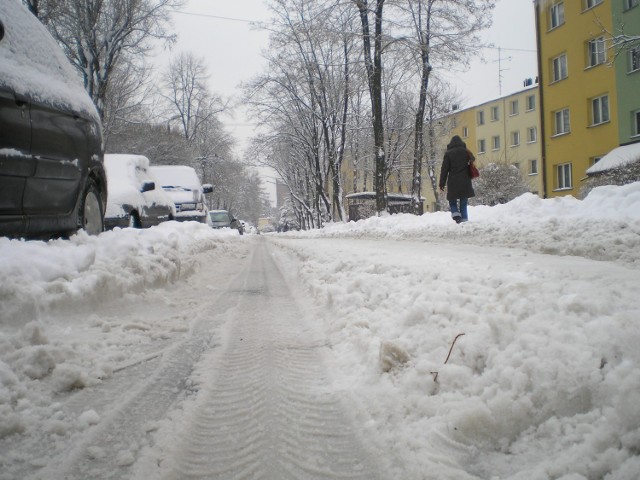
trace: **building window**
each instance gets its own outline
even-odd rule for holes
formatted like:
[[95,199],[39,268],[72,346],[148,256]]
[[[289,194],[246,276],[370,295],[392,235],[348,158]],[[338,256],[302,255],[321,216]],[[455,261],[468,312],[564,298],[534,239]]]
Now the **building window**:
[[495,150],[499,150],[501,148],[500,143],[500,137],[499,135],[497,136],[493,136],[492,139],[492,148],[495,152]]
[[563,2],[558,2],[550,7],[550,13],[549,11],[550,19],[550,29],[556,28],[564,24],[564,6]]
[[527,111],[531,111],[535,110],[536,101],[535,100],[535,95],[530,95],[526,97],[526,105],[527,105],[526,109]]
[[557,173],[557,189],[568,189],[572,188],[571,162],[570,163],[562,164],[557,166],[556,175]]
[[599,37],[588,42],[588,56],[589,68],[606,62],[606,54],[605,41],[604,37]]
[[602,3],[603,0],[585,0],[585,10],[592,8],[601,3]]
[[482,154],[486,152],[486,144],[485,139],[481,139],[479,140],[478,141],[478,154]]
[[640,136],[640,110],[633,112],[634,121],[633,124],[633,136]]
[[510,115],[513,116],[518,115],[519,111],[519,104],[518,100],[514,100],[510,102]]
[[494,106],[492,107],[491,108],[491,121],[498,121],[499,119],[499,108],[498,106]]
[[480,125],[484,125],[485,122],[484,117],[484,112],[485,111],[481,110],[477,112],[477,124]]
[[592,166],[599,162],[602,158],[602,156],[596,156],[591,158],[590,159],[590,166]]
[[640,70],[640,45],[639,47],[631,48],[629,51],[629,72],[633,72],[639,70]]
[[554,121],[555,119],[554,127],[554,135],[559,135],[566,134],[570,132],[570,120],[569,109],[567,108],[554,112]]
[[566,54],[562,54],[552,60],[553,68],[553,83],[561,80],[567,78],[568,74],[567,63],[567,59]]
[[609,102],[608,95],[603,95],[603,96],[592,99],[592,125],[598,125],[609,121]]
[[529,143],[533,143],[537,142],[537,128],[535,127],[529,127],[527,131],[527,142]]
[[521,145],[520,144],[520,132],[518,131],[515,131],[511,132],[511,145],[512,147]]
[[538,173],[538,160],[536,159],[531,159],[529,162],[529,175],[537,175]]
[[468,130],[468,126],[467,128],[466,126],[462,128],[462,130],[463,138],[467,138],[469,133]]
[[639,0],[625,0],[624,4],[625,10],[627,10],[632,8],[638,5],[640,2]]

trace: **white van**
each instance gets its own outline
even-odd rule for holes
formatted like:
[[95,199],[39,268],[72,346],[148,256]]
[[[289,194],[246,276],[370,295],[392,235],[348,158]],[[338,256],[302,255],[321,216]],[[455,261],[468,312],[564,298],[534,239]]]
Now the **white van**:
[[151,170],[164,190],[168,193],[175,203],[176,211],[175,221],[197,221],[203,223],[207,223],[208,211],[204,195],[212,192],[212,185],[208,184],[202,185],[195,171],[192,167],[180,165],[169,165],[165,166],[152,166]]

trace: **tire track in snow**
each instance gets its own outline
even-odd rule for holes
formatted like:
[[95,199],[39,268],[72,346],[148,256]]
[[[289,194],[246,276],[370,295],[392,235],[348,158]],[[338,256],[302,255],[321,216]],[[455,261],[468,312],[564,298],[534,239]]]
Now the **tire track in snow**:
[[[214,334],[234,306],[225,295],[214,297],[192,313],[194,319],[191,329],[183,339],[166,348],[163,352],[149,361],[132,363],[131,369],[125,368],[120,376],[101,388],[84,391],[67,402],[67,408],[78,411],[78,403],[86,401],[89,407],[106,408],[101,416],[99,424],[75,437],[69,447],[60,452],[56,459],[28,478],[35,480],[49,480],[53,479],[78,480],[97,478],[101,480],[129,478],[131,466],[142,449],[149,444],[149,432],[155,429],[155,422],[164,418],[181,399],[188,387],[187,383],[195,366],[205,352],[217,347],[219,340]],[[185,296],[184,288],[193,294],[191,285],[187,284],[173,292],[179,296]],[[211,305],[215,305],[218,315],[213,319],[210,314]]]
[[236,300],[236,316],[230,320],[224,353],[217,357],[209,384],[201,392],[201,396],[186,420],[180,443],[173,453],[166,479],[366,479],[378,478],[379,465],[368,455],[350,424],[338,395],[333,392],[322,360],[321,349],[324,345],[318,334],[304,325],[304,318],[282,276],[268,252],[266,241],[262,240],[257,246],[245,271],[230,288],[228,295]]
[[190,375],[194,365],[204,350],[210,347],[208,336],[199,336],[195,332],[193,337],[177,345],[165,354],[158,369],[149,376],[142,379],[140,386],[124,396],[116,400],[116,405],[101,419],[100,424],[87,433],[81,442],[55,462],[36,474],[34,478],[46,480],[53,479],[78,480],[90,478],[111,479],[127,478],[124,470],[133,463],[137,451],[145,444],[149,422],[162,418],[186,388],[185,381]]

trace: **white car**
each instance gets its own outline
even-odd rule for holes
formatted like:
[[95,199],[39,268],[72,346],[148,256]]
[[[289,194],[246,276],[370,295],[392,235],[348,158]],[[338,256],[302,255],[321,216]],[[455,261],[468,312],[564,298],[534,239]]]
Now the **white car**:
[[156,225],[162,222],[175,219],[176,211],[172,198],[161,188],[151,170],[149,160],[146,156],[127,154],[105,154],[104,162],[108,180],[109,193],[105,217],[105,228],[123,227],[146,228]]
[[151,171],[155,174],[164,190],[172,198],[176,208],[176,215],[175,219],[178,221],[197,221],[203,223],[207,223],[208,211],[204,195],[212,192],[212,185],[208,184],[202,185],[195,171],[192,167],[180,165],[166,165],[162,166],[152,166]]

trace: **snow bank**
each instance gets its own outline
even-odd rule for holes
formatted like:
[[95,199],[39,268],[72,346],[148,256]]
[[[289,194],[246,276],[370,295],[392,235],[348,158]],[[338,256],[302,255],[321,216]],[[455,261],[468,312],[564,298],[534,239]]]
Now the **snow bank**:
[[332,225],[322,231],[274,236],[279,258],[294,285],[301,285],[318,307],[316,317],[325,323],[338,383],[371,418],[362,418],[389,449],[393,478],[422,479],[426,473],[437,479],[581,479],[634,480],[640,477],[640,362],[639,293],[640,183],[623,187],[597,188],[584,202],[569,198],[543,200],[527,194],[503,206],[471,208],[471,223],[456,225],[446,213],[388,216],[345,225]]
[[185,223],[167,222],[147,230],[119,229],[93,237],[81,232],[70,239],[46,242],[11,240],[0,237],[0,326],[19,326],[29,321],[42,318],[53,311],[78,310],[99,303],[115,299],[127,294],[141,292],[148,288],[164,286],[191,272],[195,264],[192,257],[200,252],[215,248],[224,242],[225,234],[215,232],[205,225],[192,222]]
[[330,224],[323,229],[307,232],[287,232],[287,236],[301,238],[369,238],[436,242],[440,241],[518,247],[541,253],[579,256],[596,260],[613,261],[624,264],[640,265],[640,181],[626,186],[606,186],[596,188],[582,201],[569,196],[544,199],[532,194],[525,194],[506,204],[489,207],[483,206],[469,207],[469,222],[459,225],[454,223],[447,212],[426,213],[418,217],[409,214],[375,217],[356,222]]
[[[69,418],[55,396],[98,384],[116,370],[153,355],[145,350],[145,345],[155,340],[162,342],[174,335],[180,336],[190,327],[187,315],[163,319],[155,317],[131,320],[121,309],[129,310],[139,297],[172,285],[178,280],[185,281],[199,268],[201,254],[214,251],[227,256],[243,239],[231,231],[215,230],[196,222],[167,222],[149,229],[116,229],[94,237],[81,232],[68,240],[36,241],[0,239],[0,442],[9,441],[12,434],[32,434],[26,445],[43,441],[61,441],[64,436],[98,423],[101,417],[90,409],[77,418]],[[9,468],[5,477],[1,471],[9,466],[15,468],[25,461],[38,461],[19,449],[6,456],[0,454],[0,478],[13,478]],[[96,316],[93,311],[109,312],[111,307],[114,317]],[[170,305],[159,304],[159,313],[169,309]]]

